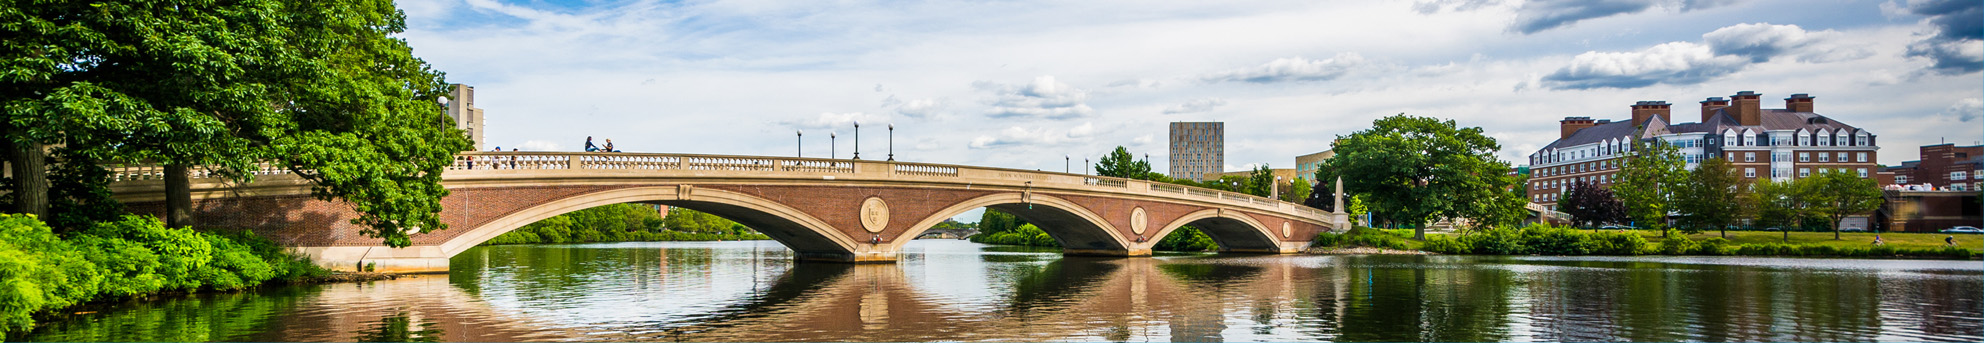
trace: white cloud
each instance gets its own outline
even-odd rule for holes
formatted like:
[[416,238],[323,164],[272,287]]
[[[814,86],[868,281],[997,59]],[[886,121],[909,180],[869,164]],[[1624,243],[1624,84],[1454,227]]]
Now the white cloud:
[[974,86],[981,90],[992,92],[994,97],[987,103],[992,106],[985,111],[987,116],[995,118],[1027,118],[1070,119],[1084,117],[1092,114],[1093,109],[1086,104],[1087,92],[1057,81],[1053,76],[1039,76],[1029,83],[1022,85],[1003,85],[985,81],[975,82]]
[[1976,98],[1966,98],[1958,101],[1944,110],[1943,115],[1952,116],[1957,118],[1963,122],[1969,122],[1978,118],[1984,114],[1984,99]]
[[1017,126],[1009,127],[1000,131],[995,135],[981,135],[976,137],[968,144],[969,148],[980,149],[1032,146],[1052,146],[1091,141],[1097,135],[1093,123],[1084,123],[1064,131],[1037,127],[1025,127]]
[[1206,74],[1199,78],[1206,82],[1240,82],[1265,83],[1331,80],[1342,76],[1354,68],[1365,63],[1365,59],[1357,53],[1345,52],[1324,60],[1313,60],[1299,57],[1279,58],[1259,66]]
[[861,112],[841,113],[824,112],[811,119],[787,120],[780,121],[779,124],[800,129],[811,129],[854,130],[853,125],[863,121],[868,122],[870,126],[880,126],[886,124],[887,116],[866,114]]
[[1217,98],[1204,98],[1191,100],[1181,104],[1165,108],[1162,112],[1164,114],[1174,114],[1195,113],[1212,111],[1216,108],[1228,104],[1225,100]]
[[1837,35],[1830,31],[1810,33],[1796,25],[1774,25],[1767,23],[1746,23],[1721,28],[1703,35],[1704,39],[1711,50],[1718,55],[1732,55],[1748,57],[1753,62],[1765,62],[1772,58],[1810,45],[1820,40],[1819,36]]
[[894,107],[895,112],[906,117],[915,118],[932,118],[941,116],[946,105],[945,101],[939,99],[928,98],[924,99],[917,99],[904,102]]
[[1692,84],[1706,81],[1711,78],[1735,72],[1747,64],[1743,59],[1732,56],[1719,56],[1713,53],[1709,47],[1689,42],[1673,42],[1634,52],[1586,52],[1575,57],[1570,65],[1542,78],[1545,86],[1556,89],[1635,88],[1660,84]]

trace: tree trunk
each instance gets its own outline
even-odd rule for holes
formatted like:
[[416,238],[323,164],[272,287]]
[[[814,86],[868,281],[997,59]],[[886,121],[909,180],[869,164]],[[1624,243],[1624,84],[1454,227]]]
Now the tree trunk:
[[1789,244],[1788,243],[1788,233],[1790,228],[1783,228],[1781,231],[1783,237],[1781,242]]
[[1835,234],[1835,240],[1842,240],[1839,225],[1841,218],[1837,216],[1831,218],[1831,224],[1833,224],[1833,230]]
[[1425,230],[1428,225],[1429,224],[1424,223],[1418,224],[1415,229],[1415,240],[1424,241],[1425,239]]
[[34,215],[46,221],[49,210],[50,202],[48,193],[50,185],[47,173],[47,156],[39,143],[32,143],[25,144],[14,143],[9,146],[9,156],[13,167],[15,203],[15,212]]
[[188,166],[183,164],[169,164],[165,166],[166,220],[167,227],[175,228],[188,227],[194,225],[191,203],[190,186],[190,171]]
[[1723,225],[1719,231],[1720,233],[1721,238],[1727,239],[1727,225]]

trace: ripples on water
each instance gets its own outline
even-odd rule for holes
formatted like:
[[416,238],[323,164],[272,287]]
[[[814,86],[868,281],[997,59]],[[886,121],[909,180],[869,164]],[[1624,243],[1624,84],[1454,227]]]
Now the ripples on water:
[[898,264],[866,265],[793,263],[789,252],[773,242],[685,242],[476,247],[452,260],[452,273],[369,283],[276,288],[113,305],[93,313],[63,316],[18,341],[54,341],[1184,341],[1981,341],[1984,329],[1984,264],[1968,261],[1656,257],[1239,256],[1185,254],[1129,259],[1062,257],[1053,250],[984,246],[961,241],[933,240],[910,243]]

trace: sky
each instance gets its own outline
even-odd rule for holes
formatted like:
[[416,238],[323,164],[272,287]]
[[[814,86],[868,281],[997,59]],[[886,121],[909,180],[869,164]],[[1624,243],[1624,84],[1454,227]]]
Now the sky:
[[1917,146],[1943,143],[1975,144],[1984,139],[1984,2],[1972,0],[1903,1],[1629,0],[1546,1],[1450,0],[1340,1],[570,1],[398,0],[409,27],[401,36],[451,82],[474,86],[486,119],[487,148],[578,151],[586,137],[611,138],[622,151],[816,157],[834,156],[847,159],[854,150],[855,122],[860,122],[861,157],[907,161],[1082,172],[1083,164],[1121,146],[1165,171],[1168,121],[1224,121],[1227,170],[1240,170],[1259,164],[1292,169],[1295,156],[1327,150],[1333,138],[1367,128],[1374,119],[1401,113],[1450,119],[1465,127],[1479,127],[1501,144],[1500,157],[1520,166],[1533,151],[1558,138],[1558,120],[1572,116],[1625,120],[1634,101],[1673,102],[1676,122],[1699,121],[1698,101],[1743,91],[1763,93],[1765,108],[1782,108],[1782,98],[1797,92],[1814,95],[1816,112],[1880,135],[1881,164],[1917,159]]

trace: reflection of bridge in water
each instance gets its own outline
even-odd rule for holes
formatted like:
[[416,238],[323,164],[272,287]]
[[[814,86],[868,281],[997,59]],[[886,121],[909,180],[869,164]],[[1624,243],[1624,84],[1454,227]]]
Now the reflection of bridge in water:
[[651,334],[604,338],[611,340],[776,341],[838,340],[851,341],[1013,340],[1026,341],[1097,339],[1118,340],[1132,336],[1166,335],[1187,341],[1220,341],[1227,305],[1207,298],[1260,298],[1272,311],[1285,312],[1293,302],[1313,296],[1305,293],[1318,290],[1316,269],[1283,264],[1264,265],[1168,265],[1156,259],[1118,259],[1070,257],[1039,265],[1012,282],[1009,293],[995,295],[994,306],[963,306],[916,286],[900,265],[796,265],[757,298],[719,310],[717,315],[681,325],[654,322]]
[[[362,261],[392,271],[445,271],[449,257],[496,236],[533,222],[575,210],[616,203],[658,203],[716,214],[763,232],[796,252],[798,259],[852,262],[893,262],[901,246],[945,219],[981,207],[999,209],[1038,225],[1073,255],[1146,256],[1161,237],[1184,225],[1194,225],[1213,238],[1225,252],[1284,253],[1299,251],[1318,233],[1347,225],[1347,217],[1286,202],[1242,194],[1135,180],[1036,171],[883,161],[667,154],[470,152],[460,154],[441,182],[452,193],[442,201],[441,219],[450,229],[411,236],[412,247],[396,249],[382,247],[349,222],[357,216],[347,205],[313,199],[308,182],[287,174],[270,173],[247,185],[231,185],[196,177],[193,189],[196,221],[204,226],[246,228],[305,252],[327,267],[349,268]],[[114,167],[116,197],[137,213],[164,213],[164,193],[157,166]]]

